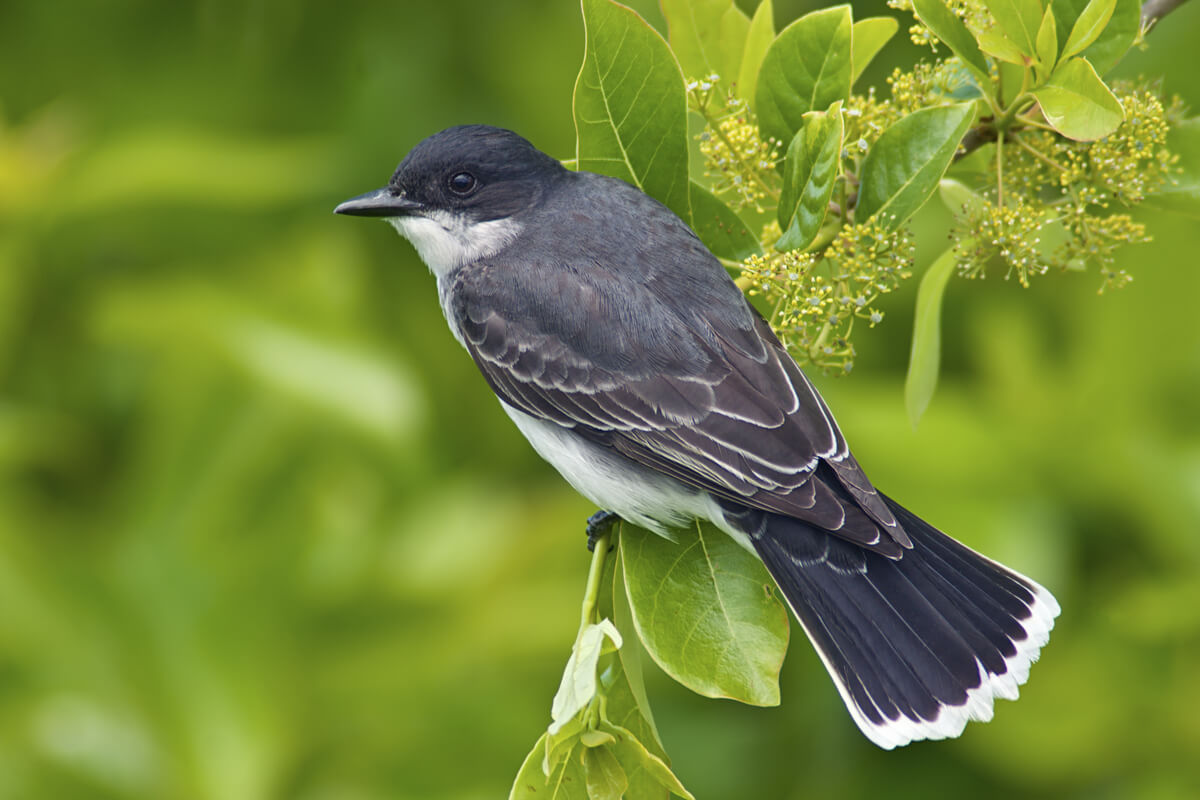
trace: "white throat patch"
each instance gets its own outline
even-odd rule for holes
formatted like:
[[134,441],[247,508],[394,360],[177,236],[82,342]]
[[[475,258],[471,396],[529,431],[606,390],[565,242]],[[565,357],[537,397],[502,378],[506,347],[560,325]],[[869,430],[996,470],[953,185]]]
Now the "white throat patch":
[[436,276],[440,276],[470,262],[495,254],[520,234],[521,225],[509,219],[500,219],[471,224],[462,216],[443,211],[436,211],[423,216],[388,217],[388,221],[395,227],[399,234],[411,242],[422,259]]

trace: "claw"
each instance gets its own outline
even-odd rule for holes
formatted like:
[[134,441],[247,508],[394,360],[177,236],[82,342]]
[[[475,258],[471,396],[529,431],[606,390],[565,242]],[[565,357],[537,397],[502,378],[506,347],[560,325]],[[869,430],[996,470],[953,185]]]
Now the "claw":
[[615,523],[621,519],[616,513],[605,510],[599,510],[588,518],[586,526],[587,538],[587,548],[589,552],[594,551],[597,541],[612,529]]

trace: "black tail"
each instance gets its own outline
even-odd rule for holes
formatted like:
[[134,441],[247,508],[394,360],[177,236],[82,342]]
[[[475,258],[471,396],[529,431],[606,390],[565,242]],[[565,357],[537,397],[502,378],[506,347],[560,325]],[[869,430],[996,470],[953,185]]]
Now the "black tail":
[[990,721],[995,697],[1015,699],[1060,610],[1052,595],[1036,583],[972,551],[888,499],[889,506],[915,545],[897,561],[872,553],[793,518],[763,513],[747,533],[824,662],[851,714],[864,735],[887,750],[917,740],[959,736],[969,719]]

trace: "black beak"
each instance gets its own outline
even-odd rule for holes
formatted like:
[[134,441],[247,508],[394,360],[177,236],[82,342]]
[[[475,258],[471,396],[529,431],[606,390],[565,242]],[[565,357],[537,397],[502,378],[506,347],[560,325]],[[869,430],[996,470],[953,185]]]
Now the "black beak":
[[397,217],[418,214],[423,207],[420,203],[409,198],[388,186],[350,199],[339,204],[333,211],[337,214],[371,217]]

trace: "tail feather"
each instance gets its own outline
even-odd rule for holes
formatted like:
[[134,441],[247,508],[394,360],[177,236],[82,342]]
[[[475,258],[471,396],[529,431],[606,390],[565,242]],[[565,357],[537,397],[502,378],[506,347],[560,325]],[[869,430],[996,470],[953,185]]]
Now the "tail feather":
[[1050,632],[1060,608],[1050,593],[1033,581],[963,546],[889,499],[884,499],[914,543],[897,561],[866,550],[798,520],[774,514],[762,514],[745,530],[825,664],[854,720],[869,739],[887,749],[923,739],[957,737],[970,719],[986,721],[992,718],[994,698],[1015,699]]

